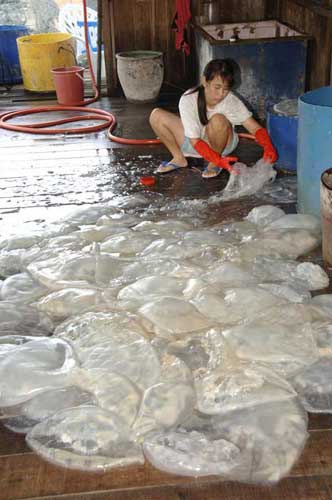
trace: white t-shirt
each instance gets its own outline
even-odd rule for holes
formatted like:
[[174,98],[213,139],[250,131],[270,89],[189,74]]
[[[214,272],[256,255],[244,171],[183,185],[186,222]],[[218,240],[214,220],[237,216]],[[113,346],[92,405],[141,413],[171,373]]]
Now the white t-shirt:
[[[180,115],[184,128],[185,136],[189,138],[204,138],[205,134],[205,128],[200,121],[198,111],[198,106],[197,102],[198,98],[198,91],[190,94],[183,94],[180,99],[179,106]],[[223,114],[233,126],[242,124],[245,121],[252,116],[252,114],[238,97],[230,91],[222,101],[212,108],[207,108],[207,116],[209,120],[214,114]]]

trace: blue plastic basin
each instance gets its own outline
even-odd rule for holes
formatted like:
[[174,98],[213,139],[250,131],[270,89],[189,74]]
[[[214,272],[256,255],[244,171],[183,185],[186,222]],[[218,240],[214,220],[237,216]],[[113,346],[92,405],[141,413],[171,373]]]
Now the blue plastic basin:
[[280,169],[292,172],[296,172],[297,156],[297,144],[298,122],[298,116],[282,116],[276,113],[272,108],[267,111],[267,128],[273,143],[278,153],[278,160],[275,166]]
[[15,25],[0,25],[0,84],[5,85],[11,85],[21,83],[22,79],[19,61],[18,52],[16,41],[17,38],[29,34],[28,30],[25,26]]

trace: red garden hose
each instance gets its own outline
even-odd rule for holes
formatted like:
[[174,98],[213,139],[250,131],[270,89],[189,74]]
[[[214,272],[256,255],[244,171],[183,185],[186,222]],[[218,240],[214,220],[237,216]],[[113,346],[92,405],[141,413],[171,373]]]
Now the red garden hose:
[[[116,117],[111,113],[100,109],[92,108],[84,108],[85,105],[91,104],[99,99],[99,94],[92,66],[88,41],[88,32],[87,9],[86,0],[82,0],[83,2],[84,26],[86,50],[92,81],[95,97],[82,101],[79,106],[56,105],[31,108],[27,108],[19,111],[9,112],[0,115],[0,128],[12,131],[28,133],[48,135],[59,134],[72,134],[94,132],[108,128],[108,138],[112,141],[123,144],[142,145],[161,144],[160,139],[128,139],[115,136],[112,133],[117,124]],[[7,122],[16,117],[39,113],[52,112],[62,111],[79,112],[75,116],[44,122],[21,125],[18,124],[14,125]],[[84,127],[70,128],[51,128],[66,123],[85,121],[86,120],[97,120],[103,122],[96,125],[92,125]],[[239,134],[239,136],[254,139],[254,136],[247,134]]]

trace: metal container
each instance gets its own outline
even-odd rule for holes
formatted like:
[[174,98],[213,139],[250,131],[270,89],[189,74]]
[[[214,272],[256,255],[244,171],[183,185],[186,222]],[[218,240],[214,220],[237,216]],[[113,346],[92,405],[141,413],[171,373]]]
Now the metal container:
[[323,259],[325,264],[332,267],[332,169],[330,168],[323,173],[321,177],[321,192],[320,190],[321,198],[321,210],[322,232],[322,249]]
[[299,98],[299,115],[298,134],[297,157],[298,203],[298,211],[301,213],[311,214],[320,217],[320,183],[321,175],[331,163],[332,139],[332,87],[323,87],[306,93]]
[[198,26],[194,28],[197,52],[199,74],[202,75],[205,66],[213,58],[228,58],[234,61],[235,73],[235,90],[260,119],[266,119],[266,108],[279,102],[283,99],[297,99],[305,90],[307,42],[310,37],[274,20],[266,21]]

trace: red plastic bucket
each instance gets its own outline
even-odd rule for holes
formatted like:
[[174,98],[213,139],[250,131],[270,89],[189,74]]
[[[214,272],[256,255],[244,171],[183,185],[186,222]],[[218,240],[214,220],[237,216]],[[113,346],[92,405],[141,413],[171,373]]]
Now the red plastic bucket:
[[58,103],[64,105],[79,105],[84,99],[84,85],[83,76],[84,68],[79,66],[73,66],[69,67],[60,67],[51,69],[54,81]]

